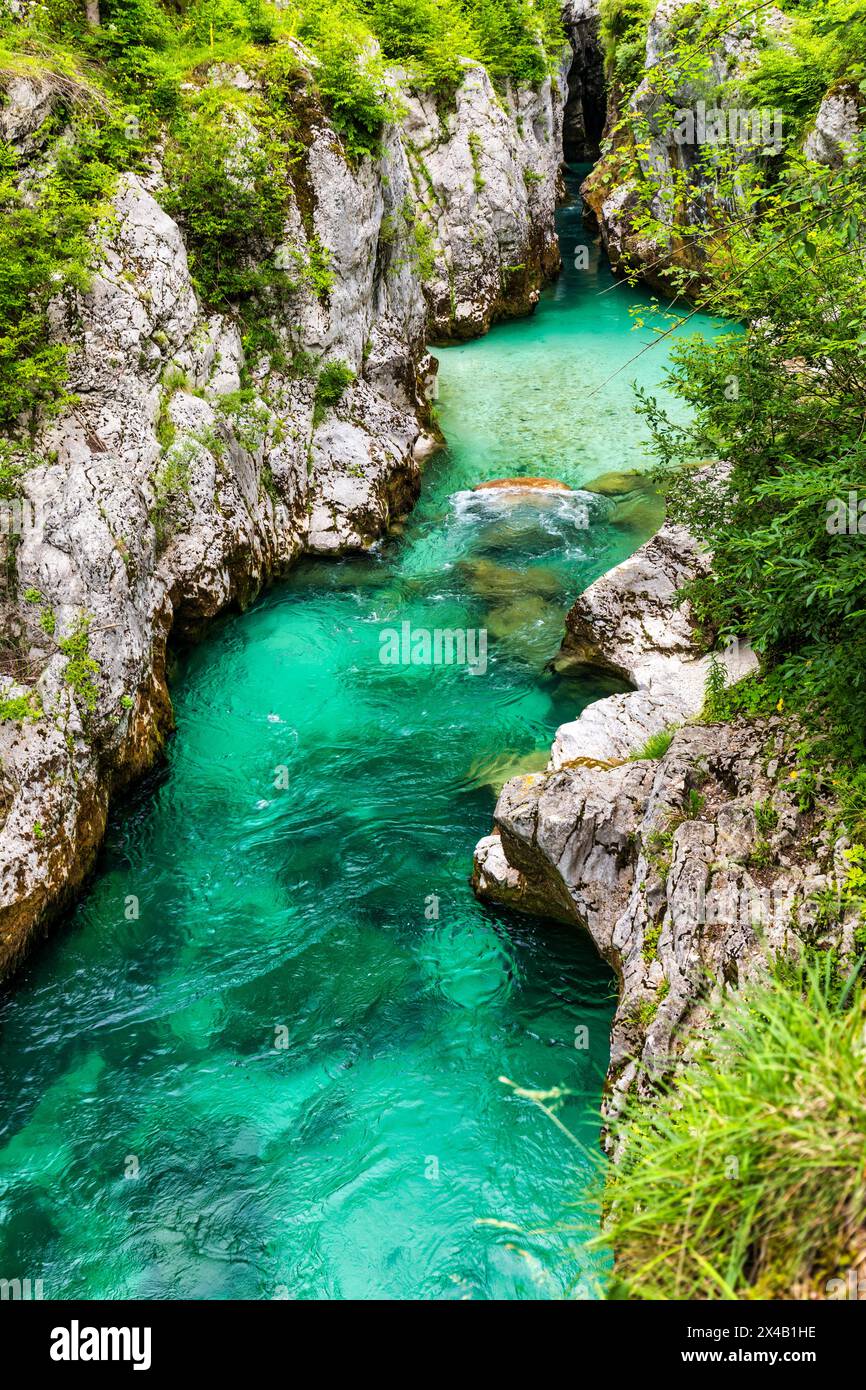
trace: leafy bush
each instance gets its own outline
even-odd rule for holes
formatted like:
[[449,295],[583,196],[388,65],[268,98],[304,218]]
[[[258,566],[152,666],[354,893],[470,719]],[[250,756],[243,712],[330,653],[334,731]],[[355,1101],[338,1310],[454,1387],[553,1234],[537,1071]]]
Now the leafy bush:
[[801,967],[796,984],[751,985],[725,1000],[716,1013],[703,1048],[671,1086],[648,1101],[631,1101],[616,1124],[616,1137],[623,1142],[622,1160],[611,1171],[606,1196],[608,1215],[602,1242],[616,1250],[616,1276],[608,1297],[691,1300],[827,1296],[827,1281],[844,1275],[862,1249],[863,1212],[866,1207],[866,1052],[863,1047],[866,1002],[863,987],[850,981],[839,992],[830,981],[836,963],[829,959]]
[[59,650],[67,657],[64,673],[64,681],[70,686],[85,716],[91,714],[96,710],[99,692],[97,682],[100,671],[99,663],[90,655],[89,644],[90,616],[82,612],[77,618],[70,634],[58,643]]
[[371,25],[380,43],[386,60],[399,62],[407,68],[416,87],[435,89],[442,96],[453,90],[460,79],[462,59],[477,59],[480,55],[479,42],[469,17],[455,0],[374,0],[370,17]]
[[467,0],[467,7],[478,41],[481,58],[493,78],[510,78],[521,84],[530,84],[542,81],[551,71],[554,58],[558,56],[563,44],[563,32],[559,6],[551,0],[540,0],[535,6],[527,0]]
[[801,124],[817,111],[828,85],[828,75],[817,57],[783,48],[773,48],[762,52],[758,67],[740,87],[738,99],[744,106],[781,112]]
[[327,410],[338,404],[346,389],[355,379],[355,374],[347,364],[338,360],[332,360],[324,365],[318,378],[315,395],[313,422],[314,429],[322,420]]
[[162,550],[185,519],[190,505],[191,465],[196,449],[195,442],[187,441],[181,446],[173,446],[167,451],[158,468],[154,480],[155,501],[150,513],[150,519],[154,527],[158,551]]
[[256,110],[255,131],[241,99],[233,106],[223,88],[205,88],[175,128],[175,135],[165,157],[169,186],[162,198],[168,211],[181,220],[191,252],[191,270],[197,287],[207,302],[224,307],[226,301],[246,297],[267,286],[292,284],[268,258],[280,240],[291,193],[284,153],[262,110]]
[[609,80],[617,80],[628,92],[635,86],[642,75],[646,46],[646,37],[649,18],[653,7],[649,0],[602,0],[600,12],[602,45],[604,50],[606,72]]
[[[866,205],[865,154],[849,168],[818,173],[793,170],[768,203],[763,219],[747,232],[731,228],[729,255],[719,262],[706,302],[745,323],[747,329],[710,340],[691,339],[674,347],[670,386],[695,411],[692,427],[674,426],[645,394],[641,399],[675,506],[714,553],[712,577],[695,587],[702,616],[722,638],[744,631],[762,654],[778,698],[798,709],[827,709],[849,751],[863,757],[866,728],[866,574],[862,535],[833,532],[828,520],[833,499],[846,499],[864,477],[866,450],[861,431],[866,407]],[[712,487],[701,472],[681,471],[683,465],[710,456],[730,461],[730,474]]]
[[87,233],[95,211],[74,174],[72,155],[60,159],[60,166],[42,181],[36,199],[25,198],[16,182],[17,162],[10,146],[0,144],[0,428],[9,428],[20,415],[32,416],[37,407],[57,406],[63,401],[68,348],[49,339],[47,313],[49,301],[66,289],[86,287],[90,245]]
[[0,696],[0,722],[21,723],[39,719],[43,713],[41,703],[37,694],[33,692],[18,696]]
[[393,114],[385,83],[382,61],[373,50],[369,33],[350,6],[337,0],[311,0],[304,8],[300,29],[300,36],[310,43],[319,61],[316,77],[318,87],[328,107],[335,125],[343,136],[349,158],[356,160],[377,154],[383,127]]

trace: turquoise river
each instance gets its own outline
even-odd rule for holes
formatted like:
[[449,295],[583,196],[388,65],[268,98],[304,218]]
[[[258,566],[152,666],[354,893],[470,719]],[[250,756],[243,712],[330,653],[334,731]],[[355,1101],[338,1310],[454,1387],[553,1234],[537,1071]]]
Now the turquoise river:
[[[531,317],[497,327],[483,340],[441,351],[439,413],[449,447],[427,466],[420,503],[401,531],[368,558],[304,563],[245,613],[220,620],[202,645],[177,657],[172,687],[178,721],[165,768],[113,817],[98,872],[83,900],[0,1001],[0,1277],[42,1279],[43,1297],[543,1299],[592,1295],[605,1259],[586,1250],[596,1172],[597,1115],[614,1003],[614,977],[579,932],[495,911],[476,902],[468,883],[474,842],[490,829],[496,789],[511,769],[540,767],[556,727],[605,691],[598,682],[549,674],[568,605],[585,586],[641,543],[657,523],[658,507],[640,490],[617,502],[566,496],[525,504],[470,489],[483,480],[519,474],[554,476],[578,488],[608,471],[645,468],[644,427],[632,409],[631,380],[659,387],[667,343],[605,380],[650,341],[660,322],[646,296],[615,282],[584,230],[576,199],[558,214],[565,270]],[[487,668],[382,664],[379,634],[409,621],[413,628],[487,630]],[[558,1112],[583,1149],[500,1077],[522,1088],[566,1091]],[[575,245],[589,246],[589,269],[575,266]]]

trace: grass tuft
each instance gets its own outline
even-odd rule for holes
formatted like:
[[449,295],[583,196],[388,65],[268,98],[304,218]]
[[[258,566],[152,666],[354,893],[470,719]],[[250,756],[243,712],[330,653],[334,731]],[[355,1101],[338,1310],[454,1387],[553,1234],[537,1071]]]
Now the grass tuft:
[[834,1280],[845,1280],[866,1256],[866,994],[859,980],[838,991],[820,962],[805,963],[795,986],[750,984],[720,1004],[700,1055],[670,1087],[651,1100],[630,1101],[615,1128],[624,1155],[609,1177],[606,1195],[608,1218],[599,1244],[613,1245],[617,1272],[608,1297],[675,1300],[833,1297]]

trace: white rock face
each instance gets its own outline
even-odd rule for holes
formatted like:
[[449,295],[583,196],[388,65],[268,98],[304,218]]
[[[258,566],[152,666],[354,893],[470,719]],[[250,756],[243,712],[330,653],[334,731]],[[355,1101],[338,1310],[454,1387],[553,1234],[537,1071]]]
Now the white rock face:
[[[560,727],[551,752],[551,767],[557,770],[577,760],[617,761],[643,746],[649,736],[696,715],[702,707],[711,658],[696,649],[690,604],[677,602],[678,593],[688,581],[709,569],[710,560],[685,528],[667,523],[644,546],[593,584],[577,601],[567,616],[567,631],[559,663],[598,664],[628,680],[637,689],[592,703],[576,720]],[[735,642],[717,656],[729,684],[757,669],[756,656],[747,642]]]
[[812,130],[807,136],[804,146],[804,153],[811,159],[834,168],[841,167],[842,163],[851,158],[858,140],[866,124],[866,114],[861,94],[855,89],[843,88],[829,92],[823,99]]
[[[615,1116],[625,1093],[678,1062],[706,1015],[707,982],[717,989],[767,970],[767,953],[794,950],[800,933],[820,937],[819,894],[839,885],[844,843],[821,839],[796,803],[791,732],[778,718],[738,724],[682,726],[660,760],[630,760],[648,735],[694,714],[702,702],[704,666],[694,647],[687,608],[672,606],[677,587],[707,563],[683,528],[670,526],[585,592],[570,613],[564,650],[571,659],[599,661],[641,683],[639,689],[595,702],[575,721],[559,729],[547,772],[515,777],[503,787],[494,812],[495,830],[476,846],[473,885],[480,896],[587,929],[602,956],[613,966],[620,982],[620,997],[612,1032],[605,1114]],[[755,666],[753,653],[743,648],[726,654],[729,679],[738,679]],[[853,950],[853,920],[825,930],[826,942],[847,953]]]
[[[16,589],[1,615],[21,654],[0,680],[0,696],[31,695],[44,710],[41,719],[0,723],[0,977],[15,965],[37,928],[69,900],[93,864],[113,791],[151,765],[173,719],[165,679],[165,645],[172,630],[195,635],[228,604],[245,604],[304,551],[329,554],[368,547],[416,498],[422,460],[437,446],[427,409],[436,367],[426,348],[430,304],[440,337],[482,331],[497,314],[528,307],[543,275],[557,260],[553,218],[561,133],[563,87],[509,93],[501,105],[482,69],[469,69],[445,131],[422,102],[407,98],[406,129],[388,128],[379,159],[351,168],[323,112],[311,117],[305,164],[306,212],[291,206],[278,255],[306,262],[315,243],[326,251],[332,280],[327,291],[304,281],[272,319],[273,332],[300,369],[266,372],[268,362],[246,362],[238,321],[203,308],[192,285],[182,230],[159,204],[164,178],[155,160],[146,177],[124,174],[114,196],[115,219],[94,246],[94,274],[88,291],[59,299],[52,307],[52,332],[72,347],[69,384],[76,401],[42,428],[23,487],[39,523],[24,533],[16,557]],[[0,132],[24,154],[42,154],[40,128],[52,101],[36,84],[13,81],[0,112]],[[78,669],[60,648],[84,623],[90,671]],[[236,68],[211,72],[209,81],[244,90],[254,79]],[[330,368],[339,372],[337,389],[317,402],[317,377]],[[238,170],[255,129],[239,121]],[[526,275],[516,285],[507,268],[522,259]],[[430,198],[422,166],[431,170],[436,197]],[[425,244],[416,227],[427,219],[432,233]]]
[[562,124],[570,48],[564,45],[560,77],[555,84],[548,79],[537,88],[508,88],[503,99],[497,97],[485,68],[470,62],[457,93],[455,109],[441,119],[432,96],[404,96],[403,132],[419,214],[432,239],[435,261],[426,288],[431,310],[431,330],[435,338],[469,337],[485,330],[494,318],[508,312],[527,311],[536,302],[543,277],[559,266],[559,253],[552,218],[562,157]]

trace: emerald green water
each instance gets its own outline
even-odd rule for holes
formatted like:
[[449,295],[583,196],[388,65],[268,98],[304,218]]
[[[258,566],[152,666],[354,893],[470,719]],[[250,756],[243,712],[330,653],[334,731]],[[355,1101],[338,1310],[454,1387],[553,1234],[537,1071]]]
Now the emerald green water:
[[[246,614],[221,621],[203,645],[179,658],[173,684],[178,726],[165,771],[112,821],[98,875],[78,910],[32,962],[0,1009],[0,1277],[43,1279],[44,1297],[227,1298],[549,1298],[584,1290],[598,1266],[572,1228],[594,1219],[586,1194],[591,1164],[533,1103],[500,1082],[569,1092],[559,1116],[594,1151],[614,980],[578,932],[489,910],[475,901],[467,884],[474,841],[489,830],[495,787],[512,764],[549,745],[555,728],[603,690],[544,674],[572,597],[646,538],[653,516],[640,498],[623,507],[596,501],[582,530],[579,497],[516,506],[502,497],[468,495],[475,482],[507,474],[548,474],[578,486],[606,470],[641,466],[641,428],[630,409],[629,379],[658,382],[665,361],[660,347],[592,399],[587,393],[651,336],[632,332],[628,308],[647,301],[623,287],[600,297],[612,279],[594,251],[589,272],[571,267],[580,214],[573,204],[559,215],[566,271],[531,318],[494,329],[485,340],[441,352],[441,421],[451,448],[428,467],[421,501],[402,534],[369,559],[304,565]],[[414,628],[487,628],[490,666],[482,677],[458,666],[384,666],[379,659],[379,631],[409,620]]]

